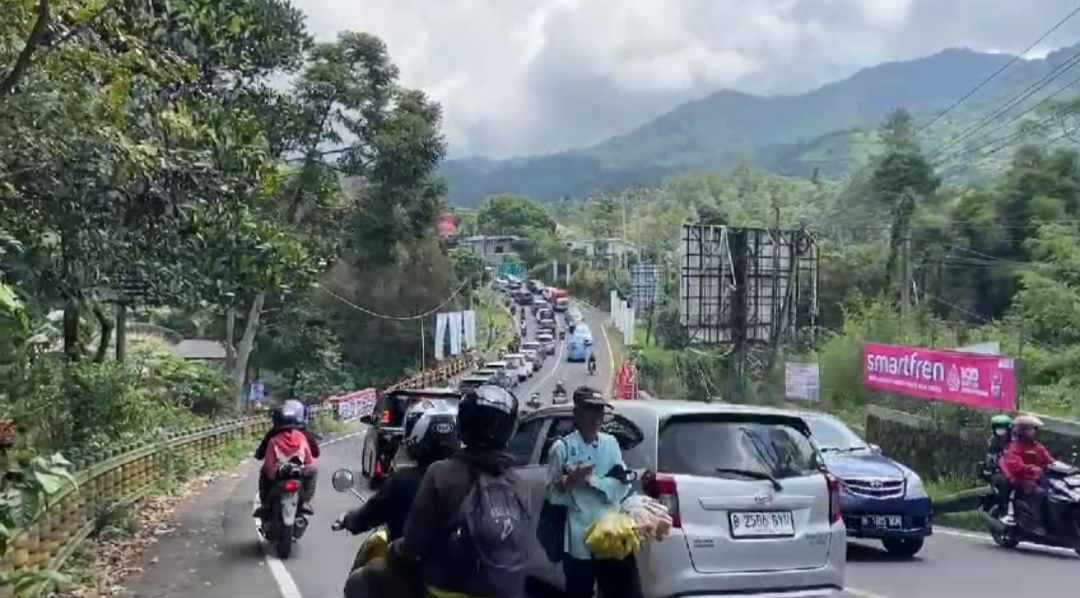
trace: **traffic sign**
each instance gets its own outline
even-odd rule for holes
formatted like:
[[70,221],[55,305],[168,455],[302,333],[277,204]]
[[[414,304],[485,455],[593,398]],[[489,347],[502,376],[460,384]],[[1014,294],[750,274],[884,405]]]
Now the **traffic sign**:
[[520,262],[509,260],[502,263],[500,273],[505,276],[513,276],[520,277],[524,271],[523,265]]

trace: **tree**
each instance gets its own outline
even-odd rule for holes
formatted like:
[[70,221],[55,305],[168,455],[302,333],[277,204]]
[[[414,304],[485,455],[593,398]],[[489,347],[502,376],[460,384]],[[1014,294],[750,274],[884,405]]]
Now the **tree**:
[[497,195],[486,199],[479,209],[477,216],[478,227],[482,234],[505,235],[524,235],[530,230],[546,231],[554,234],[556,224],[548,212],[540,204],[526,197],[513,195]]

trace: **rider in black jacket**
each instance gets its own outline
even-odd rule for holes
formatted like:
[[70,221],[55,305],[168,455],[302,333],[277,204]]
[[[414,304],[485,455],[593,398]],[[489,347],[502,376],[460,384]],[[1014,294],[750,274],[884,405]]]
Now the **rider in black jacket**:
[[[410,458],[416,462],[415,466],[398,468],[389,476],[381,490],[360,507],[343,515],[335,525],[335,529],[344,529],[353,534],[359,534],[382,525],[386,525],[389,542],[402,537],[405,523],[421,482],[429,466],[436,462],[453,456],[461,446],[456,435],[457,409],[445,401],[433,400],[424,400],[410,407],[405,417],[404,446]],[[360,581],[360,572],[354,572],[346,582],[344,590],[346,597],[367,595]]]

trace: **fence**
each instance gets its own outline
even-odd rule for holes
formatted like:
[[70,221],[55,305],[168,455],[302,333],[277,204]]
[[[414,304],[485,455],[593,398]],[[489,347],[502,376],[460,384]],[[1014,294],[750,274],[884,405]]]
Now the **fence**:
[[[68,486],[58,494],[49,498],[49,504],[33,525],[16,533],[0,563],[0,570],[22,572],[59,568],[93,531],[102,509],[131,503],[144,496],[166,479],[177,460],[183,459],[192,471],[198,471],[235,440],[257,440],[267,430],[267,417],[260,415],[201,426],[197,428],[164,433],[156,440],[133,443],[91,453],[67,455],[73,466],[78,487]],[[467,357],[443,363],[435,368],[394,384],[391,388],[421,388],[452,380],[475,366],[474,358]]]

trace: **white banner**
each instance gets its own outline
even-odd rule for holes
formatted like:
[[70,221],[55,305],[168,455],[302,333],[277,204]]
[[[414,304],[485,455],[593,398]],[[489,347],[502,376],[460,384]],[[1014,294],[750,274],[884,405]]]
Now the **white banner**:
[[375,388],[366,388],[361,390],[331,398],[327,400],[326,406],[334,410],[338,418],[344,421],[354,420],[366,415],[371,415],[374,411],[377,399],[377,392]]
[[786,362],[785,367],[785,396],[789,399],[807,400],[814,401],[819,400],[820,386],[820,372],[818,363],[808,363]]
[[464,343],[465,347],[471,349],[477,347],[476,334],[476,313],[472,310],[468,310],[463,312],[462,313],[462,320],[464,336]]
[[436,360],[443,360],[445,356],[444,353],[444,347],[448,322],[448,314],[444,313],[437,314],[436,329],[434,337],[434,356]]
[[455,356],[461,353],[462,345],[462,316],[461,312],[451,312],[447,314],[449,325],[449,332],[450,354]]

